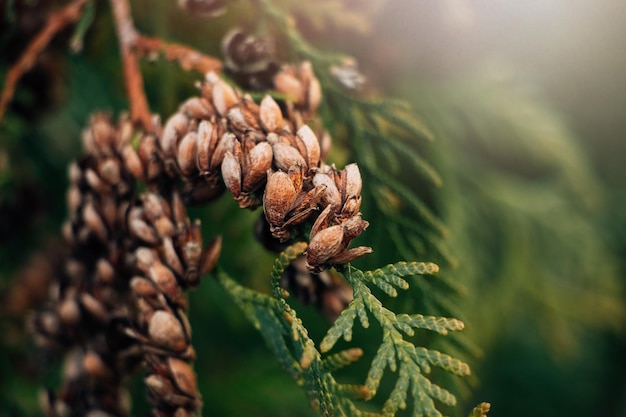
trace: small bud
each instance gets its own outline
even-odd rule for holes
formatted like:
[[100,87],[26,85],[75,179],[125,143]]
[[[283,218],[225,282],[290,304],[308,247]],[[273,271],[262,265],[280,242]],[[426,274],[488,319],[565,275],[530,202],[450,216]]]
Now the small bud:
[[122,149],[122,157],[124,161],[125,166],[136,179],[143,181],[144,179],[144,168],[139,157],[137,153],[133,148],[131,144],[126,144]]

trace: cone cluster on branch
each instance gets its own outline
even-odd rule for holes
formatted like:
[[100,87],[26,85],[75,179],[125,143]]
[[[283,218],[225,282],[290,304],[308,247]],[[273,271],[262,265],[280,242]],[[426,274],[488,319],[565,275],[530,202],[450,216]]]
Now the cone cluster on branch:
[[213,73],[209,73],[201,87],[201,96],[189,99],[166,122],[159,141],[169,176],[184,178],[187,200],[195,202],[211,199],[221,194],[225,185],[242,208],[254,208],[262,203],[273,236],[282,241],[290,239],[295,228],[323,210],[324,216],[319,218],[311,231],[311,243],[307,258],[311,270],[321,270],[325,265],[346,263],[369,252],[369,248],[364,247],[347,250],[348,244],[368,226],[359,213],[362,183],[357,164],[350,164],[341,171],[322,162],[330,144],[326,134],[315,134],[298,111],[285,114],[278,103],[269,94],[257,105],[249,96],[243,95]]
[[95,115],[83,135],[84,156],[69,168],[70,185],[67,196],[69,219],[63,227],[64,236],[70,247],[71,253],[51,292],[50,307],[34,316],[31,322],[37,340],[46,346],[62,346],[66,351],[63,386],[55,393],[50,391],[41,397],[47,415],[57,417],[95,415],[130,416],[128,397],[121,383],[127,372],[139,362],[141,356],[132,354],[121,355],[128,346],[128,339],[115,330],[116,324],[130,320],[124,251],[129,242],[125,235],[126,211],[133,199],[134,180],[125,166],[120,150],[132,135],[132,127],[129,121],[123,119],[118,126],[113,126],[104,115]]
[[[273,88],[294,101],[276,101],[268,95],[258,104],[211,72],[199,86],[200,94],[185,101],[162,127],[156,116],[152,133],[136,132],[126,116],[116,126],[103,114],[93,116],[83,136],[84,156],[70,167],[68,198],[69,219],[62,230],[72,252],[58,278],[49,308],[37,314],[30,323],[37,339],[47,346],[63,346],[67,353],[65,381],[59,393],[48,392],[43,398],[47,415],[57,417],[85,415],[129,416],[129,403],[121,382],[141,362],[147,369],[145,380],[154,416],[196,416],[202,403],[191,362],[195,358],[186,311],[185,291],[198,285],[200,278],[215,266],[222,245],[219,237],[203,247],[199,221],[190,222],[185,205],[209,202],[228,189],[242,208],[263,207],[263,220],[274,246],[311,235],[306,256],[283,282],[300,298],[314,303],[333,321],[352,297],[348,285],[323,270],[332,265],[345,264],[372,251],[369,247],[348,248],[351,242],[369,225],[360,214],[362,180],[356,163],[340,170],[323,162],[330,145],[329,134],[308,127],[321,100],[319,84],[307,62],[298,66],[282,66],[273,79]],[[146,191],[139,194],[137,184],[143,182]]]

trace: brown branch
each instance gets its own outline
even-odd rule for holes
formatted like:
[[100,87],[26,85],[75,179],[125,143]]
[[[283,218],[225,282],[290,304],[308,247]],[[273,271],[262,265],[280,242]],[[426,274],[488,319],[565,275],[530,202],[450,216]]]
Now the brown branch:
[[14,65],[8,71],[0,97],[0,121],[2,120],[8,105],[13,98],[17,84],[23,75],[33,67],[38,57],[47,46],[55,35],[67,26],[75,22],[81,17],[83,7],[88,0],[75,0],[63,8],[50,14],[47,22],[43,29],[33,39]]
[[127,0],[110,0],[111,5],[116,26],[124,70],[124,74],[129,103],[131,118],[134,124],[138,124],[147,132],[152,131],[152,127],[151,115],[145,93],[143,83],[143,78],[139,66],[138,60],[134,50],[134,46],[137,40],[138,36],[131,17],[129,5]]
[[206,72],[221,72],[222,64],[220,60],[213,58],[185,45],[174,43],[168,43],[160,39],[137,34],[136,42],[135,46],[138,54],[148,57],[159,52],[163,53],[165,57],[168,61],[176,61],[181,68],[186,71],[194,70],[204,75]]

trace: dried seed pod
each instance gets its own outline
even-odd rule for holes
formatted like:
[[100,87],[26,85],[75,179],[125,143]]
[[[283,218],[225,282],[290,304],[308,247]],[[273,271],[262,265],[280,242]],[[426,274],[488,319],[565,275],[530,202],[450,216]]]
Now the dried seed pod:
[[214,153],[211,158],[211,170],[216,170],[221,164],[224,158],[227,151],[232,151],[235,143],[237,139],[235,135],[229,132],[223,135],[220,139],[217,145]]
[[283,70],[277,74],[274,78],[274,85],[277,91],[287,95],[291,100],[297,103],[303,101],[304,93],[304,89],[300,81],[289,71]]
[[278,132],[283,129],[284,121],[283,117],[279,106],[270,95],[266,95],[261,102],[260,109],[260,119],[263,126],[267,132]]
[[167,349],[178,352],[185,350],[188,344],[183,328],[179,320],[172,314],[163,310],[159,310],[154,312],[149,322],[148,333],[152,342]]
[[106,309],[103,304],[90,294],[84,292],[80,296],[80,300],[81,304],[87,312],[97,319],[103,322],[107,322],[109,319],[109,315]]
[[89,168],[85,170],[85,178],[90,187],[95,191],[99,193],[106,193],[110,191],[110,185],[106,184],[95,171],[94,169]]
[[157,261],[148,269],[148,276],[157,286],[171,302],[181,306],[186,306],[186,301],[176,279],[171,270],[161,263]]
[[333,206],[329,205],[320,213],[313,225],[310,233],[312,238],[320,231],[329,227],[332,219],[331,214],[334,208]]
[[157,257],[154,250],[143,247],[139,247],[135,252],[135,264],[142,272],[147,273],[149,269],[156,261]]
[[179,139],[187,132],[189,124],[189,118],[184,114],[179,112],[175,114],[167,120],[160,139],[160,146],[166,157],[171,158],[175,156]]
[[[159,156],[159,148],[154,135],[144,135],[139,143],[138,154],[145,171],[145,179],[150,182],[158,178],[162,172],[161,160]],[[172,146],[171,152],[172,154],[171,158],[174,157],[176,142],[167,146]]]
[[271,167],[273,156],[272,147],[266,142],[262,142],[255,145],[246,155],[246,169],[243,180],[242,189],[243,192],[248,193],[257,189],[267,178],[267,172]]
[[361,257],[371,253],[373,251],[371,247],[362,246],[343,251],[331,258],[330,261],[335,264],[345,264],[353,261]]
[[225,116],[230,108],[236,105],[239,101],[237,94],[233,88],[225,82],[218,78],[216,82],[212,85],[212,95],[213,103],[217,111],[221,116]]
[[178,146],[177,157],[177,162],[182,174],[187,177],[192,175],[196,169],[196,161],[198,140],[197,133],[193,131],[186,134],[180,142]]
[[109,368],[98,354],[92,350],[88,350],[85,354],[83,358],[83,367],[88,375],[93,378],[101,380],[104,379],[110,379],[113,375],[112,371]]
[[185,394],[191,397],[195,397],[199,396],[197,387],[196,376],[190,365],[184,361],[173,357],[168,357],[168,364],[169,370],[173,378],[172,378],[177,388]]
[[341,252],[344,246],[343,240],[344,238],[344,232],[343,227],[339,225],[335,225],[319,231],[315,236],[312,236],[307,252],[307,262],[309,266],[317,266],[323,264]]
[[283,229],[300,223],[307,219],[307,217],[319,208],[317,206],[323,195],[325,190],[325,186],[317,186],[305,193],[300,193],[286,217],[287,219],[283,225]]
[[307,164],[309,168],[313,168],[318,166],[320,162],[320,155],[321,153],[319,141],[314,133],[308,125],[303,125],[297,132],[297,137],[302,140],[306,148],[306,152]]
[[[111,230],[116,229],[117,210],[118,206],[115,196],[112,194],[108,194],[100,196],[100,205],[99,210],[103,220],[106,226]],[[123,188],[125,187],[118,187],[118,190]]]
[[314,77],[310,79],[308,88],[307,93],[308,111],[312,113],[316,112],[322,100],[322,91],[320,81]]
[[184,273],[182,263],[178,254],[176,251],[172,238],[168,237],[162,238],[162,244],[160,248],[162,252],[162,257],[166,264],[175,272],[180,276],[183,276]]
[[154,245],[158,244],[161,241],[155,229],[150,226],[142,219],[143,215],[143,209],[136,207],[131,209],[128,217],[128,228],[131,234],[132,235],[147,243]]
[[360,213],[344,221],[341,225],[343,228],[346,239],[351,240],[359,235],[368,227],[369,223],[362,219]]
[[273,154],[274,158],[274,162],[277,168],[283,171],[287,172],[292,167],[302,167],[306,168],[307,165],[303,157],[295,147],[279,142],[272,145]]
[[101,282],[110,285],[115,281],[115,270],[109,261],[101,257],[96,263],[96,279]]
[[332,178],[326,174],[319,172],[313,177],[313,183],[316,187],[319,186],[326,186],[325,191],[322,197],[322,201],[324,206],[332,206],[338,209],[341,205],[341,197],[340,193],[335,184]]
[[130,282],[130,286],[132,290],[136,295],[140,297],[147,298],[156,297],[158,294],[158,292],[154,285],[148,280],[142,277],[137,276],[132,278]]
[[228,151],[225,156],[221,166],[223,180],[226,186],[236,198],[241,194],[242,183],[241,178],[241,167],[240,163],[237,159],[232,152]]
[[342,191],[344,201],[352,197],[360,196],[362,188],[362,181],[359,169],[357,163],[347,164],[344,171],[345,186]]
[[282,171],[278,171],[273,173],[269,172],[263,200],[263,205],[265,214],[268,221],[272,227],[280,227],[287,213],[292,206],[296,198],[297,194],[296,190],[288,174]]
[[76,300],[72,297],[63,300],[58,307],[58,314],[60,318],[64,325],[73,325],[77,324],[80,320],[81,315],[79,306]]
[[98,173],[100,177],[110,185],[116,185],[120,182],[121,178],[120,168],[118,160],[112,158],[108,158],[98,164]]
[[104,222],[102,218],[95,208],[93,202],[89,201],[84,205],[83,210],[83,218],[88,228],[102,241],[106,241],[108,236],[107,229]]
[[192,97],[184,102],[180,107],[179,110],[192,119],[207,119],[211,118],[214,114],[213,108],[212,108],[210,103],[206,99],[199,97]]
[[197,137],[198,143],[197,145],[196,162],[197,167],[201,174],[206,174],[211,168],[211,158],[215,151],[218,141],[218,128],[212,123],[203,119],[200,123],[198,127]]

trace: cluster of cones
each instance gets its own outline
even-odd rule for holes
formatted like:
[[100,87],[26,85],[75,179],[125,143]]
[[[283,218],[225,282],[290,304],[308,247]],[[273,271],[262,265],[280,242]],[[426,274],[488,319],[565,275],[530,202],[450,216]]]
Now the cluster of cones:
[[191,345],[191,330],[186,317],[185,290],[196,286],[204,275],[216,265],[222,243],[218,237],[204,247],[198,221],[190,222],[185,205],[209,202],[228,189],[242,208],[264,207],[260,235],[270,248],[279,249],[293,239],[311,238],[307,254],[289,269],[282,283],[303,301],[315,303],[332,321],[352,297],[348,286],[326,270],[329,266],[347,263],[372,251],[367,247],[348,248],[352,240],[368,226],[359,213],[362,183],[357,164],[351,164],[340,170],[323,162],[331,143],[328,134],[309,127],[321,99],[320,86],[309,64],[281,67],[274,73],[272,89],[292,100],[278,102],[268,95],[258,104],[225,82],[216,74],[210,72],[199,86],[200,96],[188,99],[162,126],[155,116],[153,132],[136,132],[127,117],[114,124],[104,115],[94,115],[83,136],[84,157],[70,167],[68,199],[69,218],[63,229],[71,253],[56,277],[49,308],[34,315],[30,324],[37,339],[45,346],[63,346],[67,358],[64,384],[58,392],[48,391],[42,398],[48,416],[129,416],[129,402],[122,382],[140,363],[148,369],[145,379],[154,416],[185,416],[196,415],[202,404],[191,362],[196,355]]

